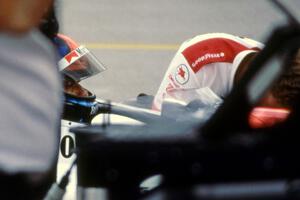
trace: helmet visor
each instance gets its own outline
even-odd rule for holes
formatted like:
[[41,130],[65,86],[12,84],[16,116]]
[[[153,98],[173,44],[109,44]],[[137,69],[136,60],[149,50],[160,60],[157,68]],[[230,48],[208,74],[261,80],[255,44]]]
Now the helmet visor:
[[102,63],[85,47],[84,46],[80,46],[72,51],[64,57],[58,62],[59,68],[60,71],[73,79],[78,82],[84,79],[88,78],[101,72],[105,70],[107,70],[106,69]]

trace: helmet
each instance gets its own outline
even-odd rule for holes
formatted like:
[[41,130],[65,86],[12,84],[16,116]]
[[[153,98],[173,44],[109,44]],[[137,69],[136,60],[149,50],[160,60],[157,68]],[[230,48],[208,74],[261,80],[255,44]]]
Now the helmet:
[[59,60],[58,64],[59,66],[59,70],[64,74],[78,82],[84,79],[88,78],[105,70],[104,66],[86,47],[82,45],[80,46],[74,41],[70,38],[64,35],[60,34],[56,36],[66,44],[59,48],[59,54],[63,57]]
[[67,76],[64,76],[64,102],[63,113],[62,117],[63,119],[75,122],[84,123],[90,123],[94,117],[97,113],[93,112],[96,110],[97,104],[96,99],[96,95],[80,85],[80,84]]
[[105,70],[104,66],[87,48],[83,46],[79,46],[75,41],[68,37],[62,34],[57,34],[53,41],[57,48],[60,59],[58,62],[59,69],[63,76],[64,96],[65,96],[64,103],[64,108],[62,118],[71,121],[82,123],[90,123],[93,118],[96,114],[94,111],[96,106],[97,106],[96,97],[94,94],[79,84],[80,81],[86,79],[99,73]]

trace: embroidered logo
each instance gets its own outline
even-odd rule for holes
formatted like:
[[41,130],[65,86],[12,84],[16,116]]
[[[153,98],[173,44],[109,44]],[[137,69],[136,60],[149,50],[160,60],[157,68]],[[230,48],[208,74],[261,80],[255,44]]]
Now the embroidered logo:
[[188,82],[190,74],[189,73],[188,67],[186,65],[182,64],[178,66],[176,70],[175,79],[178,83],[182,85]]
[[197,58],[195,61],[195,62],[192,63],[192,66],[193,68],[197,66],[199,63],[204,61],[208,59],[218,58],[222,58],[226,55],[225,54],[224,52],[219,52],[221,53],[206,53],[206,54],[202,56]]

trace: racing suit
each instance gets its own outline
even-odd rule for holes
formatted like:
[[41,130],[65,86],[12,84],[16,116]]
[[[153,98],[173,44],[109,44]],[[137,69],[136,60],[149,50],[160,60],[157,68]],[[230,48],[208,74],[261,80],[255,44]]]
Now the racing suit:
[[160,111],[164,98],[173,98],[187,103],[193,100],[198,99],[202,88],[208,88],[221,98],[226,96],[230,91],[232,89],[235,73],[242,60],[249,54],[260,50],[263,48],[263,44],[248,38],[245,38],[223,33],[208,33],[210,34],[199,35],[191,39],[186,41],[182,44],[172,60],[155,97],[153,102],[152,109]]

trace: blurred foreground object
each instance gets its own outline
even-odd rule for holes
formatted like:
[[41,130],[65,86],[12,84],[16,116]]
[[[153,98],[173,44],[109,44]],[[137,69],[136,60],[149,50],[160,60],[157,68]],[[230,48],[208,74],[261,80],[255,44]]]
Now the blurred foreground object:
[[1,199],[24,199],[33,200],[42,198],[55,177],[55,166],[57,159],[57,152],[59,136],[59,128],[62,96],[61,93],[61,79],[58,72],[56,62],[56,55],[52,45],[41,33],[35,30],[35,26],[40,22],[41,18],[47,11],[52,0],[0,0],[0,91],[1,95],[0,108],[1,115],[0,120],[0,127],[1,131],[0,138],[0,171]]
[[0,0],[0,31],[2,31],[14,33],[18,33],[25,32],[29,30],[33,27],[38,25],[42,16],[43,16],[49,7],[53,0]]

